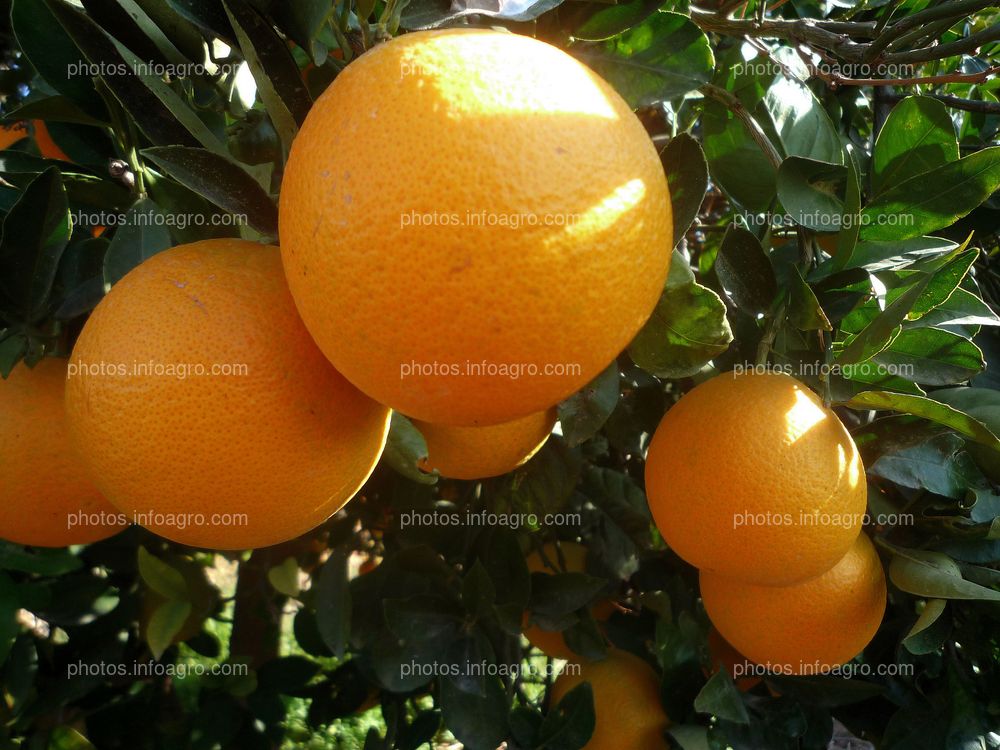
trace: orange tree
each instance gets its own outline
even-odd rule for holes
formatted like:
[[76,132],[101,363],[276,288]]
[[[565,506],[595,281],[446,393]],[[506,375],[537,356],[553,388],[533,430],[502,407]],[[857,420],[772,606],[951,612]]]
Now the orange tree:
[[[588,2],[161,0],[7,0],[3,3],[0,294],[0,710],[2,748],[499,748],[819,748],[851,746],[906,750],[997,746],[1000,471],[1000,283],[995,262],[1000,232],[1000,110],[995,66],[1000,18],[981,0],[830,3],[745,0]],[[146,413],[140,392],[72,395],[76,449],[65,435],[56,380],[93,309],[139,283],[117,284],[134,268],[177,245],[215,238],[278,243],[300,315],[322,352],[368,395],[413,404],[412,421],[394,412],[380,462],[352,501],[303,537],[251,551],[226,542],[226,520],[209,536],[183,533],[184,518],[118,517],[82,475],[83,458],[104,495],[122,473],[143,496],[238,520],[241,497],[269,504],[263,537],[312,524],[295,516],[298,487],[332,483],[297,450],[298,428],[270,447],[276,426],[317,422],[312,406],[277,390],[256,403],[225,389],[208,398],[192,384],[177,408],[161,382]],[[428,243],[422,256],[384,225],[385,217],[486,188],[495,203],[464,208],[499,212],[532,190],[561,207],[576,196],[606,212],[642,202],[642,223],[585,223],[589,244],[562,242],[560,252],[576,256],[546,288],[534,288],[530,226],[503,227],[503,241],[451,259],[451,246]],[[576,335],[603,371],[588,383],[524,384],[469,400],[388,380],[366,389],[370,366],[401,351],[432,354],[455,342],[483,342],[491,356],[563,351]],[[545,47],[494,52],[469,89],[440,52],[412,58],[438,86],[434,108],[417,90],[347,72],[319,122],[302,128],[319,94],[389,38],[436,27],[505,29],[558,47],[602,77],[597,90],[559,89],[554,70],[597,81]],[[202,284],[249,315],[202,328],[192,307],[184,336],[235,342],[286,373],[327,367],[291,309],[272,254],[263,284],[203,273]],[[185,327],[148,291],[116,318],[115,351],[141,356]],[[681,400],[699,384],[735,372],[785,373],[773,397]],[[461,436],[479,425],[541,413],[557,401],[558,428],[548,440]],[[439,271],[471,269],[493,249],[499,286],[453,287]],[[427,442],[453,453],[461,468],[428,474]],[[337,234],[338,206],[362,205],[358,236]],[[584,666],[556,683],[543,646]],[[316,184],[340,168],[358,187],[318,195]],[[583,126],[558,116],[567,101],[598,114]],[[413,196],[410,172],[418,162],[437,193]],[[453,480],[477,466],[515,468],[497,477]],[[251,321],[280,307],[285,318],[262,333]],[[461,116],[487,101],[506,121]],[[45,527],[76,512],[85,533]],[[137,447],[159,442],[148,464],[134,463]],[[300,127],[313,143],[288,162]],[[665,413],[668,417],[646,470],[647,448]],[[379,335],[339,334],[360,320]],[[311,508],[317,522],[343,500]]]

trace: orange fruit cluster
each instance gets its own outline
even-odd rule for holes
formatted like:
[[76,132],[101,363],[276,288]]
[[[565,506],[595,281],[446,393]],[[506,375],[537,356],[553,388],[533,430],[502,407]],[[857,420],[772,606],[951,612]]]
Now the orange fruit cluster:
[[[556,404],[596,376],[619,354],[653,311],[667,274],[672,242],[671,210],[666,178],[656,150],[638,119],[608,84],[569,55],[542,42],[515,34],[469,29],[412,33],[379,45],[350,64],[316,102],[293,144],[280,195],[279,248],[228,238],[181,245],[149,258],[119,281],[93,311],[76,343],[67,373],[64,411],[51,407],[73,443],[55,445],[68,464],[58,480],[78,490],[44,499],[46,511],[58,516],[91,505],[116,509],[114,524],[83,534],[40,536],[22,512],[0,517],[0,537],[52,544],[83,542],[132,521],[181,544],[220,549],[267,546],[299,536],[328,518],[356,494],[381,457],[392,407],[413,418],[429,444],[423,468],[454,478],[475,479],[506,473],[526,461],[553,431]],[[33,136],[43,153],[48,148],[44,126],[35,122]],[[7,491],[27,497],[28,476]],[[2,395],[23,398],[8,382]]]
[[743,655],[775,672],[796,674],[825,672],[854,658],[877,632],[887,602],[884,572],[872,542],[861,531],[867,499],[864,468],[854,442],[836,415],[806,386],[784,373],[722,374],[694,388],[667,412],[649,444],[646,467],[646,488],[652,515],[664,539],[679,556],[699,568],[703,602],[719,634]]

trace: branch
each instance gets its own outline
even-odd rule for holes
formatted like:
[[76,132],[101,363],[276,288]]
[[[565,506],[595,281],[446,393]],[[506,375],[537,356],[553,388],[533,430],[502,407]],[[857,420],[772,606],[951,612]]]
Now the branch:
[[926,62],[964,54],[972,51],[988,43],[1000,40],[1000,24],[996,24],[981,31],[951,43],[935,45],[911,51],[885,54],[879,60],[886,63],[905,63]]
[[887,29],[871,44],[866,54],[866,60],[870,61],[874,59],[896,39],[907,31],[921,27],[930,22],[951,18],[956,20],[972,13],[994,5],[995,0],[957,0],[957,2],[945,3],[905,16]]
[[779,168],[783,159],[773,144],[750,113],[738,98],[726,90],[711,84],[704,84],[699,90],[705,95],[718,101],[728,108],[743,124],[751,137],[765,154],[775,169]]
[[[1000,102],[993,102],[978,100],[965,99],[953,96],[940,94],[923,94],[926,96],[939,100],[947,106],[960,110],[984,114],[1000,114]],[[886,98],[893,102],[901,101],[906,95],[891,93],[887,93]]]
[[834,86],[893,86],[932,85],[950,83],[983,83],[1000,70],[1000,66],[994,66],[984,71],[969,74],[955,73],[929,76],[893,79],[860,79],[843,77],[835,73],[825,73],[818,69],[812,70],[815,75]]

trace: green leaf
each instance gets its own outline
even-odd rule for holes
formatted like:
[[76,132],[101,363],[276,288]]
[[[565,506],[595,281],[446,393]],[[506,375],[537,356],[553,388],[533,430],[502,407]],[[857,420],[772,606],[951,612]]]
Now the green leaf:
[[564,617],[589,604],[606,586],[606,580],[583,573],[571,572],[559,573],[534,573],[531,577],[531,596],[529,608],[534,615],[553,620]]
[[540,731],[538,750],[578,750],[586,746],[593,734],[596,723],[595,710],[592,687],[589,682],[583,682],[572,689],[553,707],[543,721]]
[[122,106],[133,118],[141,131],[155,144],[176,144],[195,145],[196,140],[178,120],[170,109],[133,73],[111,38],[88,16],[62,0],[44,0],[49,9],[90,63],[99,66],[100,78]]
[[54,728],[48,742],[47,750],[95,750],[93,745],[87,738],[74,728],[69,726],[59,726]]
[[61,257],[71,235],[72,227],[68,201],[59,171],[53,167],[44,171],[30,183],[3,221],[0,243],[0,309],[8,310],[12,318],[27,323],[34,322],[45,316]]
[[698,214],[708,188],[709,174],[705,155],[697,141],[687,133],[680,133],[670,141],[660,156],[668,181],[672,210],[674,248],[682,240]]
[[826,232],[839,231],[845,209],[844,201],[840,197],[844,192],[847,170],[843,165],[824,162],[796,156],[791,156],[783,160],[778,170],[776,183],[777,193],[783,207],[794,222],[809,229]]
[[484,680],[485,695],[477,696],[460,689],[454,678],[448,677],[440,681],[440,702],[445,724],[460,743],[469,750],[493,750],[501,744],[507,733],[508,700],[503,686],[498,678],[491,676]]
[[808,86],[794,78],[778,74],[769,88],[763,102],[763,111],[769,113],[780,144],[786,157],[797,156],[832,164],[844,164],[843,149],[840,138],[829,116]]
[[301,591],[299,583],[299,566],[295,557],[289,555],[281,564],[271,567],[267,573],[267,577],[274,589],[285,596],[292,598],[298,597]]
[[930,96],[908,96],[893,107],[880,131],[873,150],[871,182],[873,194],[877,195],[903,181],[942,166],[959,158],[959,151],[953,123],[945,105]]
[[627,0],[629,1],[613,5],[595,5],[587,10],[591,14],[573,30],[572,37],[582,41],[602,41],[615,36],[642,22],[664,4],[663,0]]
[[831,331],[832,326],[810,285],[803,279],[797,266],[792,266],[792,273],[789,279],[790,287],[788,314],[789,321],[798,329],[804,331],[818,330]]
[[159,659],[170,646],[191,613],[192,607],[191,602],[176,600],[168,600],[163,602],[157,607],[149,621],[146,631],[146,641],[155,659]]
[[218,155],[202,149],[183,146],[164,146],[144,149],[142,154],[183,185],[202,196],[221,208],[239,217],[256,230],[270,238],[277,235],[277,208],[271,198],[249,174],[236,164]]
[[67,549],[29,548],[4,541],[0,541],[0,569],[33,574],[43,576],[60,576],[80,569],[83,564],[80,558],[73,554]]
[[750,211],[761,213],[768,211],[776,193],[776,169],[747,131],[743,123],[724,105],[714,100],[706,100],[701,121],[704,149],[713,180],[738,204]]
[[277,34],[270,23],[253,7],[244,0],[224,0],[226,11],[237,37],[241,49],[256,82],[260,97],[281,139],[285,152],[287,154],[299,126],[303,122],[311,106],[311,99],[297,67],[286,44]]
[[156,205],[146,197],[136,202],[126,215],[123,222],[116,228],[104,258],[103,280],[106,288],[110,288],[134,268],[149,258],[173,245],[169,232],[162,221],[156,219],[164,217]]
[[924,314],[918,320],[907,322],[906,327],[936,327],[966,336],[971,339],[979,330],[979,326],[1000,326],[1000,318],[978,295],[959,287],[942,303]]
[[86,125],[97,127],[107,127],[109,123],[92,116],[79,107],[70,97],[55,95],[27,100],[8,112],[5,119],[10,120],[30,120],[37,119],[49,122],[62,122]]
[[382,458],[399,474],[419,483],[431,485],[437,482],[437,474],[425,472],[419,468],[419,463],[428,457],[428,451],[424,437],[408,418],[393,410],[391,417],[389,433]]
[[844,346],[837,356],[838,363],[842,365],[867,361],[886,348],[899,333],[903,322],[915,303],[932,280],[930,274],[914,279],[902,294],[891,303],[858,333],[847,339]]
[[921,236],[950,226],[987,200],[1000,186],[1000,147],[990,147],[897,184],[887,190],[864,209],[862,215],[861,238],[868,240],[890,240]]
[[848,150],[846,161],[847,166],[846,191],[843,214],[841,220],[841,229],[838,234],[835,254],[833,260],[833,269],[840,270],[850,267],[857,248],[861,218],[861,193],[859,172],[856,159],[852,150]]
[[31,65],[51,87],[69,99],[91,118],[102,121],[108,117],[104,105],[96,90],[91,76],[74,74],[85,68],[86,60],[53,15],[43,0],[14,0],[10,5],[10,27],[13,31],[19,48]]
[[894,585],[904,591],[920,596],[944,599],[991,601],[1000,601],[1000,592],[979,585],[963,579],[959,566],[953,559],[940,552],[898,548],[893,547],[894,554],[889,567],[889,575]]
[[451,4],[448,0],[409,0],[402,11],[400,25],[404,28],[412,30],[435,28],[451,21],[471,15],[478,15],[518,22],[532,21],[561,4],[564,0],[536,0],[523,5],[509,5],[492,3],[487,0],[464,0],[460,3]]
[[348,579],[348,552],[339,547],[332,550],[331,554],[320,570],[315,585],[315,594],[317,625],[323,641],[332,653],[339,658],[343,655],[349,641],[351,626],[351,597]]
[[964,451],[964,440],[951,433],[945,433],[931,438],[916,445],[901,447],[881,455],[866,468],[870,474],[883,478],[905,487],[924,490],[955,499],[964,499],[971,482],[978,473],[969,454]]
[[751,313],[762,313],[769,310],[777,293],[777,285],[774,270],[757,237],[745,228],[730,224],[725,233],[715,263],[715,269],[719,279],[736,304],[741,308]]
[[[212,152],[222,155],[226,154],[226,147],[185,100],[159,76],[149,72],[144,72],[148,66],[142,59],[117,40],[112,37],[110,39],[117,51],[128,64],[136,77],[164,106],[199,144]],[[190,143],[192,139],[188,138],[183,142]]]
[[905,378],[926,385],[945,385],[965,382],[983,370],[985,366],[982,350],[966,338],[951,332],[934,328],[918,328],[901,331],[892,341],[889,346],[875,356],[876,361]]
[[715,65],[713,52],[707,37],[689,18],[678,13],[662,11],[654,14],[641,24],[606,42],[602,51],[581,53],[581,57],[616,89],[631,106],[635,108],[674,99],[695,90],[710,81]]
[[906,394],[892,393],[884,391],[866,391],[854,396],[846,405],[856,409],[865,409],[886,410],[920,417],[948,427],[976,442],[996,450],[1000,450],[1000,439],[981,422],[965,413],[930,398]]
[[691,376],[728,348],[733,338],[727,318],[725,305],[715,292],[695,282],[693,274],[683,257],[675,252],[664,291],[652,315],[630,345],[628,351],[634,362],[648,372],[659,377],[676,378]]
[[187,600],[189,596],[188,587],[182,572],[147,551],[145,547],[140,546],[138,550],[138,565],[139,573],[146,585],[166,599],[182,601]]
[[618,404],[620,392],[620,378],[618,364],[615,360],[600,374],[585,387],[558,405],[558,415],[564,439],[571,448],[593,437],[603,426]]
[[462,591],[462,600],[467,612],[475,618],[486,617],[491,610],[496,598],[496,590],[482,562],[477,559],[463,580]]
[[904,638],[903,642],[904,646],[910,646],[907,642],[926,630],[937,621],[940,616],[944,613],[947,603],[946,599],[935,599],[928,599],[917,620]]
[[750,724],[750,719],[741,696],[727,670],[719,669],[706,683],[694,700],[694,709],[700,713],[704,713],[741,724]]
[[18,612],[22,605],[19,597],[17,587],[11,578],[4,573],[0,571],[0,666],[6,661],[20,630],[20,626],[17,619]]

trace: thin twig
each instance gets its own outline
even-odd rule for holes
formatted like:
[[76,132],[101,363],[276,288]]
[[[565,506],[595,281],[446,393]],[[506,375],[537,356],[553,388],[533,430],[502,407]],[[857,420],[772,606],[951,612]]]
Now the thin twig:
[[[1000,114],[1000,102],[993,102],[987,101],[966,99],[948,95],[938,94],[926,94],[924,95],[938,100],[946,105],[956,109],[977,113],[986,114]],[[889,101],[897,102],[905,98],[905,95],[886,92],[886,96]]]
[[1000,66],[995,66],[984,71],[970,74],[954,73],[931,76],[891,79],[860,79],[843,77],[835,73],[824,73],[818,70],[814,73],[819,77],[835,86],[895,86],[930,85],[949,83],[983,83],[993,75],[1000,71]]
[[955,2],[945,3],[905,16],[889,27],[873,41],[866,53],[866,61],[872,61],[895,40],[904,33],[921,27],[930,22],[951,18],[958,20],[972,13],[994,5],[996,0],[958,0]]

